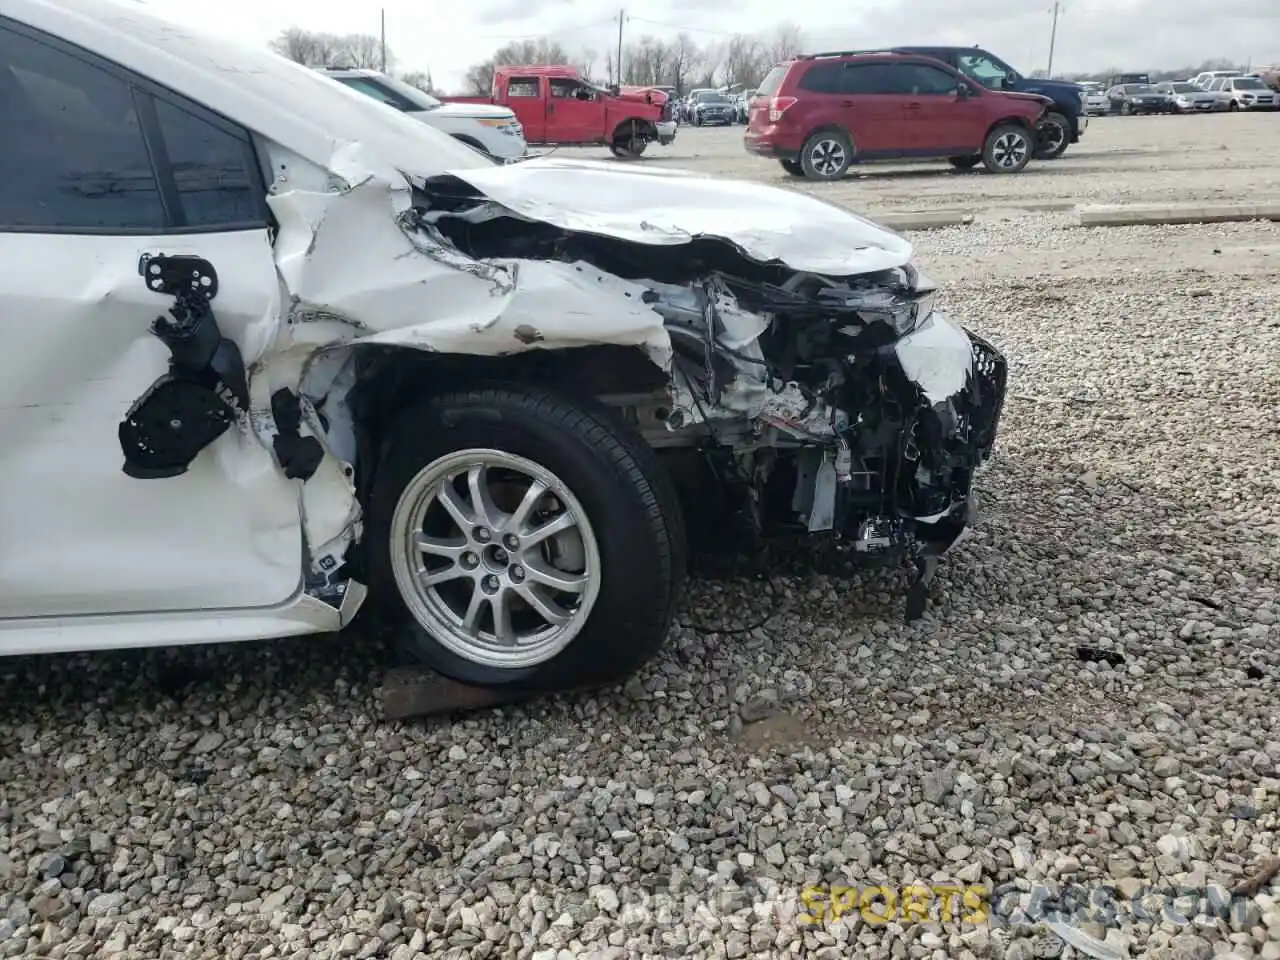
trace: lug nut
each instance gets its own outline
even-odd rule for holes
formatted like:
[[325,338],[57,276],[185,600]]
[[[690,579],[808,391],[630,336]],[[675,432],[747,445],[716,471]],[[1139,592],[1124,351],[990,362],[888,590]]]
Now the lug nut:
[[516,583],[519,583],[524,581],[526,575],[524,569],[520,566],[517,565],[510,568],[509,574],[512,581]]
[[519,548],[519,540],[517,536],[513,534],[508,534],[503,537],[504,546],[509,550],[514,551]]
[[473,533],[474,538],[481,543],[488,543],[491,539],[492,534],[486,527],[476,527]]
[[479,558],[475,553],[469,552],[464,552],[461,557],[461,562],[464,567],[469,569],[473,569],[479,564]]
[[500,586],[498,578],[494,575],[487,575],[482,582],[482,586],[487,593],[496,593]]

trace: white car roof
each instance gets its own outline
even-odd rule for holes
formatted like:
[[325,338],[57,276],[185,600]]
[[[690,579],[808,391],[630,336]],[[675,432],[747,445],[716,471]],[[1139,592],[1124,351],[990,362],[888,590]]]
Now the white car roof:
[[268,50],[246,46],[150,15],[142,4],[100,0],[4,0],[3,15],[84,48],[192,99],[306,158],[327,168],[337,152],[358,143],[395,168],[427,175],[439,171],[490,165],[479,154],[435,129]]

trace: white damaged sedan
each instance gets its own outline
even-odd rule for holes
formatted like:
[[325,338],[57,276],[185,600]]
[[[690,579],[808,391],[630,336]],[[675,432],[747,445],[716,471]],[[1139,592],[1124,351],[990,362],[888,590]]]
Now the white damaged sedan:
[[6,0],[0,20],[0,164],[0,324],[6,343],[0,387],[0,655],[266,638],[340,630],[363,606],[393,625],[429,666],[468,683],[541,689],[609,681],[638,668],[666,636],[690,558],[726,552],[768,564],[773,544],[819,540],[853,559],[915,565],[907,616],[919,615],[932,568],[973,521],[972,475],[992,450],[1006,387],[1001,354],[933,310],[934,292],[901,237],[808,194],[648,167],[541,159],[500,166],[433,129],[269,52],[241,48],[106,0]]

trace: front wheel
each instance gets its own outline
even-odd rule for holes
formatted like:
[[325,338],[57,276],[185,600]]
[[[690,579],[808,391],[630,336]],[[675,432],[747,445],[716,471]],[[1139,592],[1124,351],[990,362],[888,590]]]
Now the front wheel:
[[647,142],[638,138],[615,140],[610,147],[612,154],[621,159],[631,159],[640,157],[644,152],[647,146]]
[[1040,122],[1037,127],[1037,145],[1034,155],[1036,159],[1050,160],[1059,158],[1070,144],[1070,122],[1066,116],[1057,112],[1049,112]]
[[1133,113],[1133,109],[1129,103],[1125,102],[1121,103],[1120,112],[1122,116],[1128,116]]
[[428,666],[463,683],[506,689],[551,690],[609,682],[631,673],[658,650],[670,626],[685,572],[683,521],[670,482],[643,440],[606,408],[537,388],[498,385],[435,396],[405,410],[389,432],[370,496],[366,530],[371,601],[401,625],[407,646]]
[[1032,134],[1026,128],[1013,124],[1003,124],[998,126],[989,133],[985,142],[982,157],[984,165],[989,172],[1002,174],[1022,172],[1030,160],[1033,152]]
[[840,131],[821,131],[810,136],[801,150],[801,164],[804,175],[809,179],[820,180],[834,180],[843,176],[851,164],[853,157],[853,146],[848,136]]
[[1240,107],[1238,102],[1232,101],[1229,106],[1229,111],[1239,111]]

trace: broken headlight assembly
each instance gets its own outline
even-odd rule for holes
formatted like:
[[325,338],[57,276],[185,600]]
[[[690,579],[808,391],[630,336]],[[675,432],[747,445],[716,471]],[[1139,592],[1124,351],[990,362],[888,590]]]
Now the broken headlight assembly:
[[856,296],[832,301],[832,306],[847,309],[856,309],[864,325],[838,327],[837,332],[850,336],[860,336],[868,322],[880,322],[886,324],[900,338],[913,331],[933,313],[937,295],[936,285],[914,266],[909,264],[894,270],[895,282],[873,292],[859,291]]

